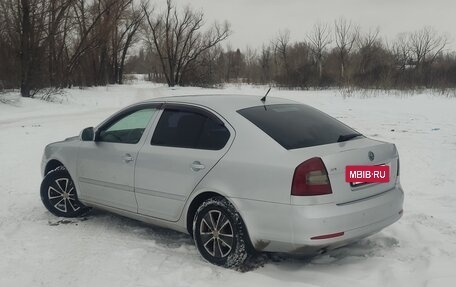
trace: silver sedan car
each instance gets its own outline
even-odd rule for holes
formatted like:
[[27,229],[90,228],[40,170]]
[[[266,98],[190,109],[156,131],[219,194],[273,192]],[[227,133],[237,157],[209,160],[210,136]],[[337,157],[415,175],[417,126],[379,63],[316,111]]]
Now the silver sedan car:
[[[46,146],[42,162],[41,198],[46,208],[56,216],[69,217],[81,216],[91,208],[98,208],[149,223],[191,234],[200,253],[208,262],[227,267],[242,266],[248,256],[256,251],[314,254],[342,246],[375,233],[401,218],[404,194],[399,181],[399,158],[395,145],[367,138],[339,121],[316,109],[290,100],[270,97],[261,102],[259,97],[239,95],[201,95],[160,98],[132,105],[113,115],[96,127],[85,128],[79,136]],[[345,171],[347,165],[388,165],[390,180],[382,183],[346,182]]]

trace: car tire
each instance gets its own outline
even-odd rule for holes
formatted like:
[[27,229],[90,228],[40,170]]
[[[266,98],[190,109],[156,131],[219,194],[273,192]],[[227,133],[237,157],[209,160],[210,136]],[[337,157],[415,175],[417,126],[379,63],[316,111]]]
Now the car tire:
[[229,201],[222,197],[215,197],[204,201],[196,211],[193,222],[193,236],[196,246],[203,258],[213,264],[229,268],[237,268],[242,266],[251,253],[249,246],[249,241],[245,226],[240,215]]
[[62,167],[58,167],[47,174],[42,181],[40,191],[41,199],[45,207],[53,214],[57,216],[71,218],[80,216],[86,213],[90,209],[78,201],[76,189],[74,183],[66,169]]

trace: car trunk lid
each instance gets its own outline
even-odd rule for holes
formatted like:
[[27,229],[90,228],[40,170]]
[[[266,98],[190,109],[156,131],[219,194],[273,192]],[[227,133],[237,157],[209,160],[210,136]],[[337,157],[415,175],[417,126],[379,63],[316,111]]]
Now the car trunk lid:
[[[357,138],[348,141],[314,147],[291,150],[289,151],[301,162],[309,158],[317,156],[321,158],[326,167],[334,198],[337,204],[342,204],[351,202],[374,196],[389,190],[395,186],[397,177],[397,164],[398,158],[397,151],[394,144],[378,141],[366,138]],[[345,169],[347,165],[390,165],[390,181],[386,183],[373,183],[353,185],[345,181]],[[369,159],[369,151],[374,154],[373,160]]]

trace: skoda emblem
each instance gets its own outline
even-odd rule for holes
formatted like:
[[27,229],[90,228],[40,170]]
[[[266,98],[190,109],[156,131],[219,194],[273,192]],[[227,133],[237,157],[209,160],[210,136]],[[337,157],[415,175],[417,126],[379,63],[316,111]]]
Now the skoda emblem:
[[373,161],[375,157],[374,153],[371,151],[368,152],[368,157],[370,161]]

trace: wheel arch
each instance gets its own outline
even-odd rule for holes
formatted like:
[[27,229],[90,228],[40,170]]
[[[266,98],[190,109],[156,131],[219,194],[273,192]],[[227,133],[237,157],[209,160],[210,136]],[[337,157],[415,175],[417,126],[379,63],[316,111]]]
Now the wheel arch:
[[188,207],[186,214],[186,220],[185,222],[188,233],[191,235],[193,234],[193,219],[196,212],[198,208],[202,203],[210,198],[216,197],[218,196],[227,198],[219,193],[211,191],[204,191],[195,196],[191,201]]
[[216,197],[222,197],[229,201],[240,215],[242,223],[244,227],[247,237],[247,242],[249,250],[256,250],[253,246],[249,232],[241,211],[232,200],[228,197],[218,192],[212,191],[203,191],[194,196],[187,208],[185,222],[188,233],[193,237],[193,222],[194,216],[199,206],[205,201],[211,198]]
[[61,166],[65,168],[66,169],[65,165],[60,161],[56,159],[51,159],[46,163],[43,176],[45,176],[51,171]]
[[63,167],[70,176],[74,183],[76,188],[76,192],[77,192],[79,196],[79,186],[78,182],[75,177],[75,171],[70,164],[70,162],[67,162],[60,157],[52,157],[44,164],[43,175],[43,179],[50,171],[54,170],[59,167]]

